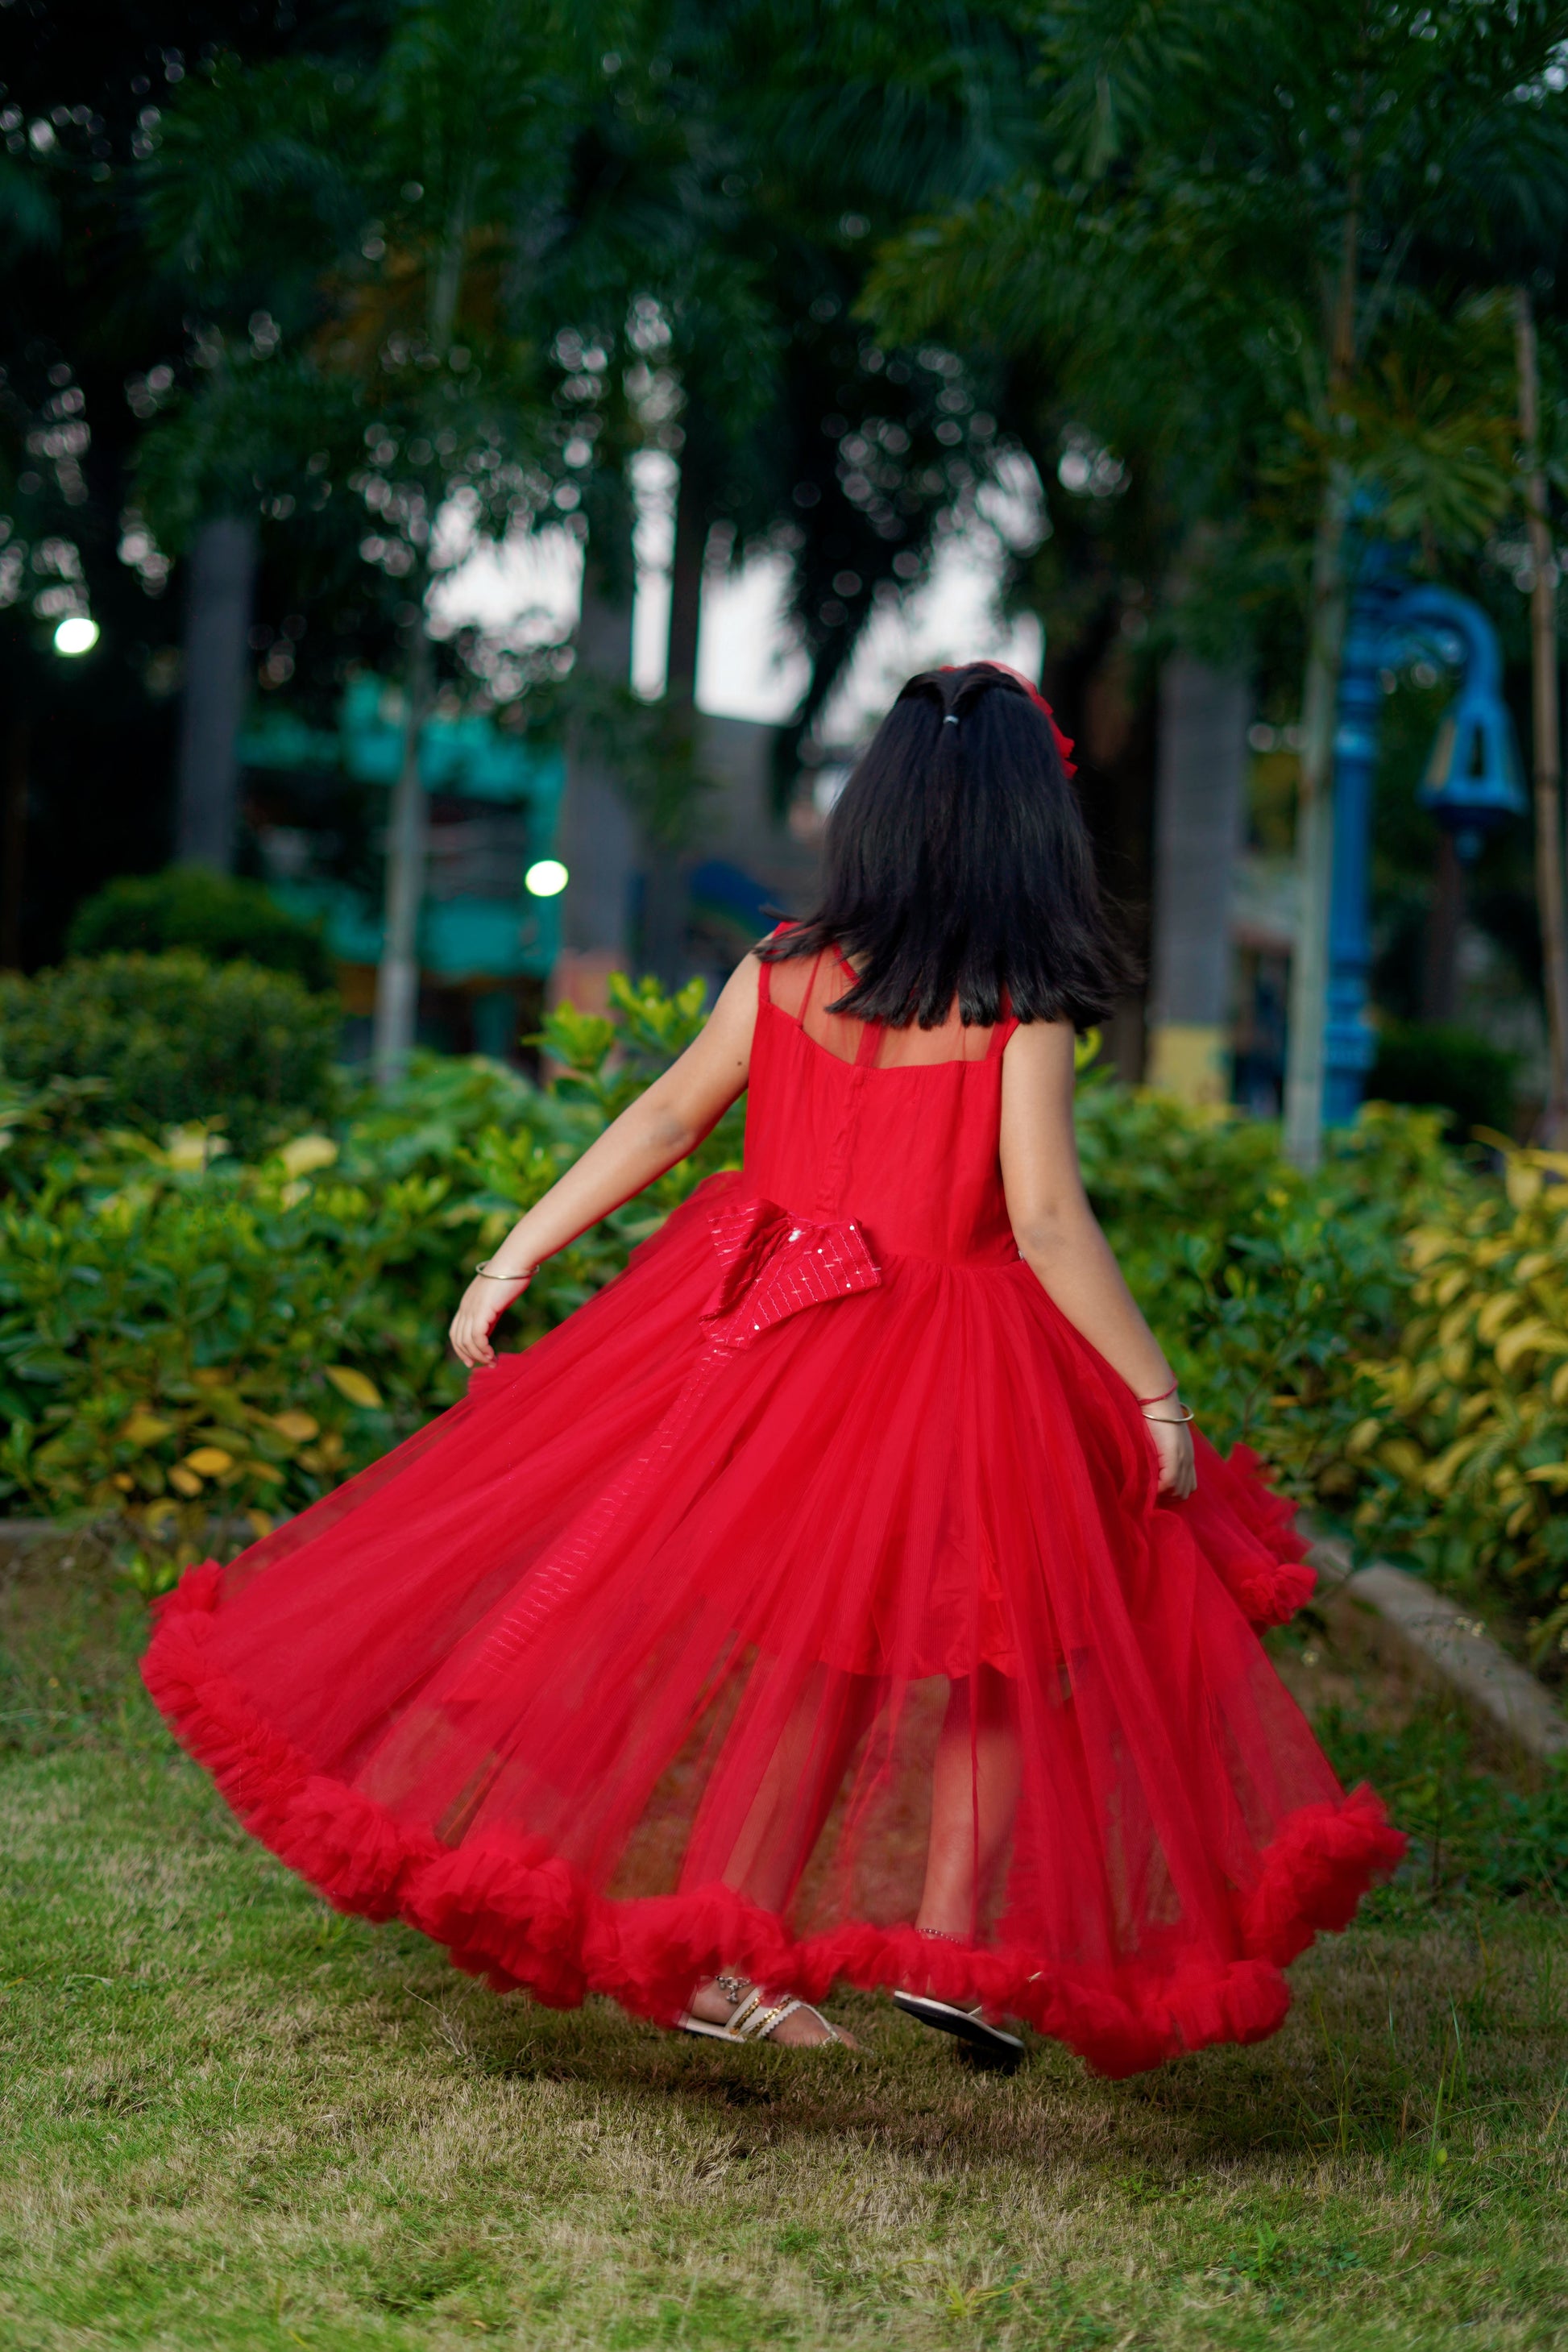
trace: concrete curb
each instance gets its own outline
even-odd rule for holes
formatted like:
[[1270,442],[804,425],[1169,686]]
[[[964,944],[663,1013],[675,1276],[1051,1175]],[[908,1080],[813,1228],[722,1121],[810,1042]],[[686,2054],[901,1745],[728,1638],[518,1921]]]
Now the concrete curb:
[[1325,1594],[1339,1592],[1375,1612],[1414,1660],[1449,1685],[1469,1707],[1533,1760],[1545,1764],[1568,1753],[1568,1721],[1542,1684],[1500,1648],[1480,1622],[1413,1573],[1382,1561],[1353,1570],[1347,1549],[1335,1538],[1315,1542],[1308,1555]]

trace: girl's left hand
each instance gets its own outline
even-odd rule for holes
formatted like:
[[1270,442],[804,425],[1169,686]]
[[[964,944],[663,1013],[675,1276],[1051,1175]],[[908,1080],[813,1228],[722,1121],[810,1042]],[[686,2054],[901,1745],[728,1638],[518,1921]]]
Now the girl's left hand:
[[471,1370],[492,1365],[495,1353],[489,1336],[500,1316],[525,1292],[532,1276],[530,1272],[506,1280],[477,1274],[465,1291],[449,1328],[449,1340],[458,1358]]
[[1185,1500],[1195,1490],[1195,1461],[1191,1425],[1175,1419],[1173,1410],[1177,1402],[1174,1397],[1161,1405],[1161,1412],[1171,1417],[1157,1419],[1147,1413],[1143,1415],[1155,1446],[1161,1467],[1157,1492],[1174,1500]]

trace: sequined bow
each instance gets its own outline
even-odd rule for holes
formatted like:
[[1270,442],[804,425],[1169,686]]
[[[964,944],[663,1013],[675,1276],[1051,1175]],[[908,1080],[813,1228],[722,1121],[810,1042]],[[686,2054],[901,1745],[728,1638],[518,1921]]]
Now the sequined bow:
[[527,1577],[517,1601],[500,1612],[467,1658],[455,1662],[454,1679],[443,1696],[452,1705],[482,1699],[502,1687],[543,1623],[571,1596],[602,1552],[624,1510],[653,1474],[671,1462],[700,1404],[731,1354],[752,1345],[765,1329],[800,1310],[878,1286],[882,1275],[859,1228],[852,1222],[821,1224],[794,1217],[776,1203],[755,1197],[724,1201],[708,1213],[721,1271],[719,1285],[700,1318],[705,1338],[680,1391],[639,1454],[623,1468],[574,1519]]
[[882,1275],[860,1228],[851,1221],[823,1224],[795,1217],[773,1202],[754,1198],[725,1201],[709,1210],[710,1223],[722,1271],[718,1287],[700,1316],[711,1345],[731,1350],[749,1347],[767,1328],[800,1310],[879,1286]]

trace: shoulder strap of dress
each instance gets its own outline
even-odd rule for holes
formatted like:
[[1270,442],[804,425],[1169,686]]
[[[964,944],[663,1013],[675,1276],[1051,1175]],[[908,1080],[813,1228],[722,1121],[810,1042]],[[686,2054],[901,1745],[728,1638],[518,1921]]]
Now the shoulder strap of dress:
[[999,1057],[1021,1024],[1013,1013],[1010,998],[1005,990],[999,1017],[994,1027],[987,1051],[987,1058]]
[[[760,962],[758,1003],[761,1007],[772,1005],[771,972],[772,964],[764,960]],[[778,923],[768,936],[769,940],[776,939],[795,927],[789,920]]]

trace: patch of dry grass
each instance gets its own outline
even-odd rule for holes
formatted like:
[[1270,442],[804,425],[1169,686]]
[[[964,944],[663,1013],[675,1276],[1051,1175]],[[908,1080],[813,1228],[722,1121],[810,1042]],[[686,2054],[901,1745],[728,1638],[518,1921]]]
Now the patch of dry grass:
[[1368,1922],[1297,1967],[1298,2007],[1282,2034],[1258,2048],[1208,2053],[1126,2085],[1105,2085],[1044,2044],[1013,2081],[973,2074],[881,2002],[844,2000],[866,2054],[731,2051],[658,2034],[601,2003],[567,2016],[486,1995],[414,1936],[337,1918],[243,1837],[132,1692],[124,1660],[135,1621],[77,1585],[59,1586],[10,1616],[11,1712],[32,1727],[0,1762],[0,2345],[46,2352],[78,2347],[1526,2347],[1568,2339],[1568,1949],[1556,1922],[1521,1911],[1436,1913],[1382,1897]]

